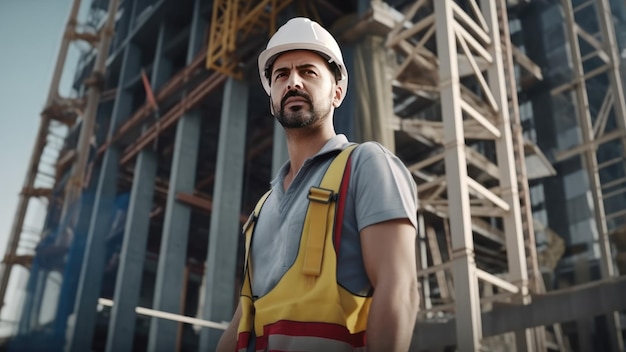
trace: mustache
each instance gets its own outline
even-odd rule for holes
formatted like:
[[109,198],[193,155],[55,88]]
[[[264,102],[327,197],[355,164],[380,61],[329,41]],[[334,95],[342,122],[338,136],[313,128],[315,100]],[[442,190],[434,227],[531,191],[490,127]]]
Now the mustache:
[[312,104],[312,101],[310,96],[306,93],[301,91],[295,90],[289,90],[281,100],[281,107],[284,107],[286,100],[291,97],[300,97],[305,99],[307,103]]

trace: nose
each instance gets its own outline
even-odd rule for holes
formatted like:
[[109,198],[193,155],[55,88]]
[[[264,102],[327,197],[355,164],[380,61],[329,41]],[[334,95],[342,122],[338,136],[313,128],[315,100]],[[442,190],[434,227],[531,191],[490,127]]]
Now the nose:
[[299,74],[295,72],[291,74],[290,73],[289,78],[287,84],[287,88],[288,90],[297,89],[302,89],[302,80]]

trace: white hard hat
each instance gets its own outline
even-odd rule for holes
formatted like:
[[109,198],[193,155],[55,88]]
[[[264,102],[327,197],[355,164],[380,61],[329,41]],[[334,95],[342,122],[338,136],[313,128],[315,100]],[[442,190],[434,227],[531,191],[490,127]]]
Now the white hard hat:
[[344,97],[347,90],[347,85],[348,75],[339,46],[335,39],[329,32],[316,22],[304,17],[298,17],[290,20],[278,29],[278,30],[270,39],[265,50],[260,53],[258,60],[259,73],[264,88],[268,95],[270,94],[269,74],[266,76],[266,72],[271,66],[279,54],[293,50],[310,50],[316,52],[328,60],[328,63],[337,65],[341,77],[338,77],[338,85],[342,87]]

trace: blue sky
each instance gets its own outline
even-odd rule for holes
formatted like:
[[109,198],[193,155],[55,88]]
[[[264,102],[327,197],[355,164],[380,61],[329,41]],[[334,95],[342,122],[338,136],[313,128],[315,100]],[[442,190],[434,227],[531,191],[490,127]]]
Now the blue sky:
[[[40,113],[45,104],[60,44],[72,2],[72,0],[0,0],[0,139],[1,143],[0,154],[0,254],[3,258],[18,201],[18,197],[24,180],[29,159],[32,152],[39,123]],[[66,75],[61,84],[61,93],[69,93],[69,79],[72,75],[78,51],[78,47],[72,47],[65,68]],[[25,226],[36,226],[31,220],[42,217],[45,213],[41,202],[30,202],[41,205],[31,210]],[[88,4],[89,0],[84,0],[83,7]]]

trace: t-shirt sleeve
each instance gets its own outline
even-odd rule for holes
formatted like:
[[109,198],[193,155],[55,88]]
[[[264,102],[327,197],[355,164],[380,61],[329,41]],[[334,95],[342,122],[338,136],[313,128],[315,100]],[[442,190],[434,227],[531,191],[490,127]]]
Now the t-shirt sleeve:
[[400,159],[380,144],[373,142],[368,142],[360,145],[354,153],[350,186],[353,192],[355,204],[355,212],[358,230],[360,232],[364,228],[370,225],[394,219],[407,218],[417,228],[416,214],[417,210],[417,189],[412,176]]

